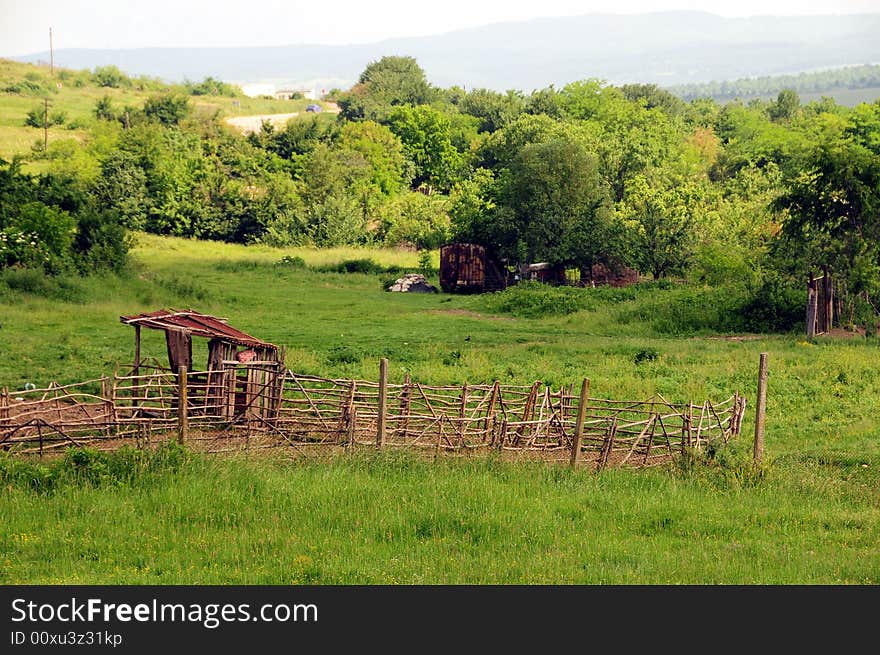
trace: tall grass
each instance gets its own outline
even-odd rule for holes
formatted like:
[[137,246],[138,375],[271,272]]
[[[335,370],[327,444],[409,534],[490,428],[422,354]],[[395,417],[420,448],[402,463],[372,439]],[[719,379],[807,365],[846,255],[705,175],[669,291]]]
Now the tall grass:
[[[49,490],[34,493],[26,484],[6,482],[0,510],[4,533],[0,539],[0,582],[141,584],[186,583],[292,584],[545,583],[628,584],[677,583],[869,583],[880,582],[880,562],[876,551],[880,530],[877,496],[849,494],[840,476],[808,475],[798,486],[772,472],[763,480],[724,475],[709,467],[675,473],[607,471],[601,475],[535,464],[510,464],[489,460],[424,462],[407,455],[371,453],[319,462],[189,458],[149,469],[126,454],[106,457],[106,462],[58,465],[74,471]],[[137,471],[134,475],[106,474],[112,468]]]

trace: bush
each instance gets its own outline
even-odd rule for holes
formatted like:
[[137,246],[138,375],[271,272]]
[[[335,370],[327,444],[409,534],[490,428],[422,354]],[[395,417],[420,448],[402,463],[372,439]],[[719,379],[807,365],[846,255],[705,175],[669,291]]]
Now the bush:
[[189,100],[186,96],[172,93],[163,93],[152,96],[145,101],[144,108],[144,114],[150,119],[155,120],[167,126],[171,126],[176,125],[188,115],[190,109]]
[[328,352],[326,359],[328,364],[332,365],[345,364],[351,364],[360,362],[366,354],[358,348],[347,345],[338,345],[332,347]]
[[118,67],[110,65],[111,66],[96,67],[92,75],[92,80],[101,87],[116,88],[123,86],[131,86],[130,80]]
[[11,290],[59,301],[74,303],[85,302],[87,296],[85,292],[74,279],[50,276],[38,269],[20,268],[8,268],[0,272],[0,284],[4,285]]
[[23,459],[7,453],[0,453],[0,483],[4,486],[17,486],[31,489],[38,492],[49,493],[65,485],[74,486],[86,486],[129,485],[149,480],[154,476],[178,471],[191,460],[190,452],[174,441],[166,441],[153,451],[141,450],[126,446],[112,452],[103,452],[88,448],[69,448],[62,457],[46,463]]
[[659,355],[658,350],[651,348],[644,348],[637,351],[634,356],[634,363],[638,365],[644,362],[655,361],[658,359]]
[[319,272],[354,273],[371,274],[380,274],[390,272],[385,267],[371,259],[354,259],[352,260],[345,260],[336,264],[329,264],[316,267],[315,269]]
[[34,81],[26,80],[21,80],[3,88],[3,92],[24,95],[43,95],[47,90],[40,84]]
[[284,256],[276,264],[276,266],[297,269],[301,269],[306,267],[306,262],[302,257],[296,256]]
[[589,309],[592,305],[587,290],[568,287],[555,287],[537,282],[526,281],[487,297],[486,303],[491,311],[526,318],[540,318],[549,316],[570,314],[583,309]]
[[802,325],[804,321],[807,293],[806,288],[800,288],[784,283],[775,277],[766,277],[761,285],[746,301],[742,306],[739,313],[743,330],[753,332],[786,332]]

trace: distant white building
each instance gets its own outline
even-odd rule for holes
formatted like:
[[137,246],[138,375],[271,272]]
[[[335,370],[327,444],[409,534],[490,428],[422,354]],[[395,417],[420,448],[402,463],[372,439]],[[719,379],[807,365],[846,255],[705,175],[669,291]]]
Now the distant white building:
[[276,88],[275,84],[269,83],[249,83],[240,85],[243,93],[249,97],[257,97],[266,95],[274,97],[276,93]]

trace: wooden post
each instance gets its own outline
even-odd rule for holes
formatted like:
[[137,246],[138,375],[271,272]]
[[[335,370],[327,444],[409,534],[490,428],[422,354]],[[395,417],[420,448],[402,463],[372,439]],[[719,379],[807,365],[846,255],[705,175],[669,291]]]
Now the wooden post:
[[688,401],[686,408],[682,406],[682,419],[681,438],[680,451],[682,456],[686,455],[687,450],[690,446],[691,428],[691,421],[690,417],[691,407],[691,401]]
[[766,398],[768,371],[768,353],[765,352],[760,354],[759,370],[757,393],[754,445],[753,454],[755,464],[760,465],[762,461],[764,449],[764,436],[766,405]]
[[435,442],[434,455],[434,460],[436,460],[440,454],[442,437],[443,437],[443,427],[444,419],[446,416],[445,414],[441,414],[439,421],[437,433]]
[[356,435],[356,411],[355,406],[356,382],[352,379],[350,386],[349,394],[346,407],[347,433],[347,446],[350,450],[354,447]]
[[822,327],[823,333],[830,333],[833,326],[833,288],[832,279],[826,267],[823,270],[822,286],[823,292],[823,310],[822,312],[824,321]]
[[386,432],[387,392],[388,366],[388,362],[387,358],[380,358],[380,371],[378,403],[377,432],[377,447],[381,448],[385,440]]
[[584,424],[586,416],[587,403],[589,395],[590,380],[587,378],[583,378],[579,400],[578,411],[576,420],[575,433],[573,437],[570,461],[570,466],[575,467],[579,464],[581,444],[584,428]]
[[495,408],[500,389],[500,381],[494,380],[490,398],[488,405],[486,418],[484,424],[484,443],[488,442],[491,444],[494,439],[495,415]]
[[178,369],[178,443],[183,444],[186,442],[188,429],[188,414],[187,391],[187,368],[181,365]]
[[4,424],[8,423],[9,415],[9,403],[10,405],[8,387],[2,387],[2,393],[0,393],[0,423]]
[[818,307],[818,296],[816,283],[811,274],[808,286],[808,296],[806,318],[806,333],[808,339],[812,339],[816,336],[816,331]]
[[[135,324],[135,354],[133,372],[133,376],[140,376],[141,351],[141,327],[139,324]],[[136,398],[133,402],[133,407],[137,407],[140,401],[136,399],[139,395],[139,379],[135,377],[132,386],[132,395]]]
[[464,446],[465,422],[466,410],[468,399],[468,384],[465,382],[462,388],[462,393],[460,399],[459,416],[459,420],[457,428],[457,435],[461,446]]
[[406,440],[408,433],[411,410],[411,381],[410,374],[406,372],[404,382],[404,388],[401,397],[401,413],[403,414],[404,420],[402,434],[404,441]]
[[603,446],[596,464],[596,470],[600,472],[604,470],[607,466],[608,461],[612,452],[617,430],[617,415],[612,420],[608,432],[608,434],[603,442]]

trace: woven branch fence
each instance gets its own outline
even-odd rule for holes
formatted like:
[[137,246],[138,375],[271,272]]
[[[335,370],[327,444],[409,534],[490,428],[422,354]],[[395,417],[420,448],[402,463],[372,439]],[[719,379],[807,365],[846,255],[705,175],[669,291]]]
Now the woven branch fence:
[[[0,447],[18,453],[43,455],[58,449],[87,446],[110,450],[126,443],[141,446],[173,435],[197,449],[209,452],[289,447],[302,452],[333,448],[350,450],[361,447],[404,448],[440,453],[468,454],[495,451],[506,456],[588,464],[600,469],[610,466],[645,467],[668,462],[690,450],[726,442],[740,434],[746,399],[737,393],[721,402],[670,403],[659,394],[645,401],[624,401],[589,397],[566,386],[555,390],[537,381],[529,386],[501,385],[428,386],[407,380],[401,384],[388,384],[384,366],[379,381],[332,379],[300,374],[266,364],[203,372],[157,371],[141,375],[116,375],[74,384],[11,393],[4,389],[0,395]],[[577,424],[582,402],[584,411],[580,432]]]

